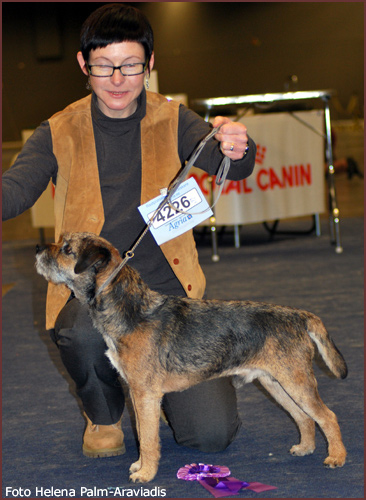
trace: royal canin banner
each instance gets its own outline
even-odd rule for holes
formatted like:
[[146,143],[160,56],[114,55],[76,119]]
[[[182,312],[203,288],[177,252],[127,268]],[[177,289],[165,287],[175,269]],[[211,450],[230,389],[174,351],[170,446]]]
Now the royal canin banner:
[[[325,174],[324,145],[324,112],[317,110],[292,113],[274,113],[249,116],[241,119],[257,146],[256,164],[253,173],[246,179],[238,181],[227,180],[219,200],[214,209],[217,225],[240,225],[310,215],[325,212],[325,201],[324,178]],[[209,203],[212,204],[208,174],[194,167],[190,173],[196,180]],[[218,188],[213,181],[214,193]],[[234,163],[231,168],[236,168]]]

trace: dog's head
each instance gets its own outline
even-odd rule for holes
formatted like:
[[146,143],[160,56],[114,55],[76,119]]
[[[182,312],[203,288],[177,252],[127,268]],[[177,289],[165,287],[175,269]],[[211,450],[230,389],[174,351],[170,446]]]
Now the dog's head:
[[69,289],[73,291],[76,297],[83,302],[87,302],[94,297],[98,282],[103,282],[113,270],[121,261],[120,253],[106,240],[91,233],[65,233],[57,243],[47,245],[37,246],[36,261],[36,268],[38,273],[44,276],[47,280],[57,284],[65,284]]

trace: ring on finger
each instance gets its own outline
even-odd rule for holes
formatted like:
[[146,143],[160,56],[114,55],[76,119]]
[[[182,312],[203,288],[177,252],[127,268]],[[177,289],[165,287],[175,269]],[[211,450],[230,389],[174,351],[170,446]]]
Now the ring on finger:
[[233,151],[234,149],[234,143],[232,143],[230,149],[230,151]]

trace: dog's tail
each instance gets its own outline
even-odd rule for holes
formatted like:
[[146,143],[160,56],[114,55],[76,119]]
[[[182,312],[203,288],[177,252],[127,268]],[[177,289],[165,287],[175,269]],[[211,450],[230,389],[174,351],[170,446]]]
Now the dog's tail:
[[307,330],[310,337],[316,345],[320,354],[328,367],[337,378],[346,378],[348,371],[346,363],[342,355],[337,348],[328,333],[322,321],[317,316],[313,315],[308,321]]

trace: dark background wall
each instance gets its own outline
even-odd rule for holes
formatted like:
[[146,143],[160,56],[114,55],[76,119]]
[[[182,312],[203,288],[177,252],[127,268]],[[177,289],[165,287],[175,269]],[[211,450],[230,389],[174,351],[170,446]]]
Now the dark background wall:
[[[187,93],[189,99],[270,92],[282,92],[288,75],[297,74],[299,81],[298,90],[335,89],[337,93],[337,106],[332,111],[332,118],[349,118],[346,109],[353,95],[357,95],[363,111],[363,44],[364,22],[363,2],[143,2],[128,2],[143,10],[150,20],[155,34],[155,64],[159,77],[159,89],[161,93]],[[3,2],[3,141],[19,140],[21,129],[35,127],[42,121],[71,102],[86,95],[85,76],[81,73],[76,60],[81,25],[87,15],[102,4],[97,2]]]

